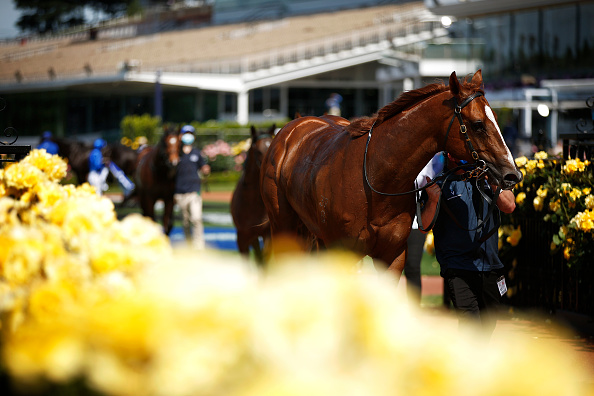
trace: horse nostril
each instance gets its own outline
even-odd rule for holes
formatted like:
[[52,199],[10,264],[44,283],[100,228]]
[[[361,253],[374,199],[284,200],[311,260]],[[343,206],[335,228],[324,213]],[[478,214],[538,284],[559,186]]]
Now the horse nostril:
[[521,172],[515,171],[516,172],[506,174],[503,179],[504,179],[504,183],[508,186],[512,186],[521,182],[523,178],[523,176]]

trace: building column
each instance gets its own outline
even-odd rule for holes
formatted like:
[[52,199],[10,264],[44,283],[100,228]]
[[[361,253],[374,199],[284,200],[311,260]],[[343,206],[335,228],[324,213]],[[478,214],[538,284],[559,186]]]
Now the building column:
[[388,83],[381,85],[379,88],[378,103],[377,108],[380,109],[394,100],[393,92],[393,88],[392,84]]
[[279,89],[280,100],[279,107],[279,111],[282,116],[289,118],[293,118],[293,116],[289,116],[288,112],[289,110],[289,102],[288,93],[289,89],[287,85],[282,85]]
[[198,90],[195,95],[194,105],[194,109],[193,113],[194,115],[194,119],[197,120],[202,121],[204,117],[204,95],[203,91]]
[[249,124],[249,91],[245,90],[237,93],[237,121],[241,126]]
[[355,91],[355,112],[354,116],[358,117],[364,115],[363,90],[362,88],[356,88]]
[[217,119],[221,120],[223,117],[226,111],[225,104],[225,97],[226,93],[224,92],[218,92],[217,99]]

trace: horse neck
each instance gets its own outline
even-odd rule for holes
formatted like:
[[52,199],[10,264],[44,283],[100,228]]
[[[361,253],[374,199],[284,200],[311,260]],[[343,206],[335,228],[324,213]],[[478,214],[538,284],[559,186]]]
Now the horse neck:
[[170,168],[168,160],[166,147],[159,142],[154,148],[148,155],[152,157],[150,161],[154,170],[161,171],[165,171]]
[[367,171],[369,180],[373,180],[372,185],[379,190],[384,186],[384,191],[394,192],[395,187],[398,191],[406,191],[411,189],[412,184],[422,169],[441,148],[445,134],[446,125],[452,115],[436,113],[435,109],[446,109],[441,103],[444,99],[444,93],[440,93],[409,109],[383,122],[378,126],[374,128],[368,150],[367,159]]
[[260,164],[258,164],[257,157],[258,150],[254,147],[250,147],[247,154],[245,167],[243,173],[243,181],[244,185],[250,185],[254,184],[259,185]]

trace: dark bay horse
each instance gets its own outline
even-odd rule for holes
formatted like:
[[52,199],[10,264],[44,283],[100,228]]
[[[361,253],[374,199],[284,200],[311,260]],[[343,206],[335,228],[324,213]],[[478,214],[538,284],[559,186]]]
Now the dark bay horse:
[[164,204],[162,223],[164,231],[168,236],[173,226],[172,220],[174,203],[174,194],[177,165],[179,161],[181,143],[178,132],[173,129],[167,129],[157,144],[146,148],[139,153],[135,173],[134,181],[136,185],[135,194],[139,202],[143,215],[155,220],[155,212],[154,208],[155,204],[158,200],[162,200]]
[[103,155],[107,158],[115,163],[126,175],[130,177],[134,177],[136,167],[138,159],[138,152],[130,147],[129,147],[118,142],[114,143],[108,143],[106,147],[103,150]]
[[495,117],[482,91],[482,76],[480,71],[460,82],[454,71],[449,78],[449,86],[437,83],[415,90],[405,92],[372,117],[365,117],[350,122],[329,117],[304,117],[291,121],[277,134],[265,156],[261,171],[261,192],[270,222],[273,242],[280,236],[287,235],[300,241],[304,250],[312,240],[320,247],[339,247],[351,250],[362,256],[369,255],[378,269],[386,268],[399,279],[406,259],[406,244],[415,212],[415,195],[409,192],[414,189],[414,180],[423,167],[437,152],[445,150],[458,158],[481,163],[487,170],[489,181],[509,189],[522,178],[504,141]]
[[[78,184],[86,182],[89,171],[89,159],[90,153],[93,148],[92,144],[66,138],[56,137],[53,140],[58,144],[60,156],[68,160],[71,171],[76,175]],[[130,177],[133,177],[137,161],[138,152],[120,143],[108,143],[102,151],[104,157],[112,161]]]
[[77,183],[81,184],[87,181],[87,177],[89,172],[89,159],[90,153],[93,148],[92,144],[85,143],[77,140],[59,137],[54,137],[53,139],[57,144],[59,148],[59,155],[67,160],[70,167],[70,171],[76,175]]
[[259,240],[259,236],[267,240],[270,235],[270,228],[264,204],[261,198],[259,180],[262,160],[273,138],[276,127],[275,125],[265,132],[258,131],[252,125],[251,130],[251,144],[248,150],[242,174],[233,193],[230,210],[236,228],[238,249],[241,254],[247,257],[251,246],[254,251],[257,263],[263,263],[263,257]]

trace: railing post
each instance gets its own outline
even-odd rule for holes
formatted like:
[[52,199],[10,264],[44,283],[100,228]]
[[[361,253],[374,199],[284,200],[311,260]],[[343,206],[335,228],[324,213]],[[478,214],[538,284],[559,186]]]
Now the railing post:
[[[0,139],[0,164],[8,162],[18,162],[27,156],[31,150],[31,145],[14,145],[18,139],[18,133],[16,129],[12,127],[5,127],[3,135]],[[4,111],[6,107],[6,103],[4,99],[0,97],[0,111]]]

